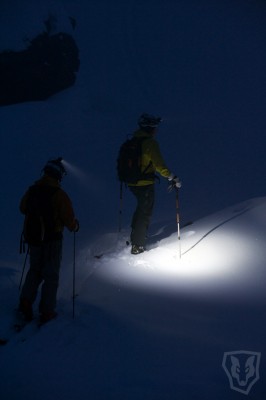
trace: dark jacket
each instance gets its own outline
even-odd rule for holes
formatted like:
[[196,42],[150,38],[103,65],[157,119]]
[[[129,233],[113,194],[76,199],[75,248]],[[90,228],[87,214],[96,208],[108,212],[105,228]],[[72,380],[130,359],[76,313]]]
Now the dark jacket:
[[[63,232],[64,226],[66,226],[70,231],[74,231],[77,226],[77,221],[75,217],[74,212],[71,201],[69,197],[66,192],[62,189],[59,182],[55,179],[45,174],[41,179],[35,182],[36,185],[44,185],[59,188],[55,192],[52,198],[52,202],[54,214],[55,226],[55,232]],[[27,201],[29,194],[29,188],[22,198],[20,204],[20,210],[22,214],[26,214],[27,205]]]

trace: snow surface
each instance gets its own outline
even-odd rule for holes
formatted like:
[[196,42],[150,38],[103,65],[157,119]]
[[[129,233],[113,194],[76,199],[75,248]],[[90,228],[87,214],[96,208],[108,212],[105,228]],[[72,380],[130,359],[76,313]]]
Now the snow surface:
[[105,234],[78,254],[76,262],[76,287],[75,318],[72,319],[71,283],[72,263],[66,261],[62,271],[58,310],[59,317],[37,331],[34,326],[28,326],[21,333],[12,335],[9,328],[12,321],[12,312],[16,306],[18,297],[18,284],[21,274],[21,266],[1,265],[1,278],[0,289],[2,309],[0,332],[10,338],[10,342],[1,348],[0,364],[2,373],[0,386],[1,398],[6,399],[83,399],[87,398],[96,399],[231,399],[240,398],[229,387],[222,365],[223,354],[227,351],[244,350],[262,352],[261,378],[250,391],[250,397],[256,400],[265,398],[264,356],[265,352],[265,315],[266,201],[266,197],[250,200],[226,209],[200,220],[181,230],[182,255],[180,260],[177,232],[170,234],[171,224],[164,224],[151,235],[146,253],[134,257],[124,244],[129,232]]
[[[44,30],[43,22],[50,14],[57,15],[58,23],[54,30],[72,32],[80,48],[81,67],[76,85],[44,102],[22,104],[1,108],[1,210],[0,275],[0,338],[10,338],[9,344],[0,348],[0,399],[55,400],[112,399],[181,400],[241,399],[243,395],[231,390],[222,363],[224,352],[242,350],[261,352],[260,378],[247,397],[257,400],[266,399],[265,364],[265,227],[266,223],[265,172],[265,64],[266,8],[264,2],[229,0],[164,0],[66,1],[12,0],[0,4],[0,49],[20,50],[24,48],[28,39]],[[48,158],[61,155],[67,160],[69,173],[62,185],[72,198],[81,227],[77,240],[75,320],[72,311],[73,235],[66,233],[58,302],[58,318],[38,331],[31,325],[18,335],[11,335],[10,327],[19,296],[18,288],[24,257],[17,254],[22,218],[18,211],[18,202],[26,187],[35,180]],[[181,177],[184,185],[180,191],[181,243],[177,240],[174,194],[168,194],[163,179],[157,187],[157,199],[148,241],[148,252],[132,257],[125,243],[129,236],[130,217],[135,203],[127,190],[123,193],[122,232],[118,234],[119,186],[115,176],[115,161],[119,144],[135,128],[137,116],[144,111],[156,113],[164,118],[158,137],[167,165]],[[76,19],[77,27],[73,32],[68,16]],[[179,243],[182,255],[179,259]]]

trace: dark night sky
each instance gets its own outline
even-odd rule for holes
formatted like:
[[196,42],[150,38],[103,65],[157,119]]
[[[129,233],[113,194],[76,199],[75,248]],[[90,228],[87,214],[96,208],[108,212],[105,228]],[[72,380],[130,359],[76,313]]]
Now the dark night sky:
[[[80,234],[83,240],[89,240],[89,234],[107,230],[115,230],[117,226],[119,188],[115,172],[115,162],[119,144],[135,129],[138,115],[144,111],[161,115],[164,120],[157,136],[167,165],[184,181],[181,196],[181,216],[184,222],[195,219],[248,198],[265,195],[265,176],[266,159],[264,153],[266,86],[266,57],[265,53],[266,33],[266,3],[262,1],[209,0],[141,1],[61,1],[35,2],[13,1],[0,4],[0,50],[22,44],[24,38],[43,29],[42,22],[49,11],[56,12],[65,28],[68,15],[75,16],[78,25],[74,35],[80,49],[81,66],[76,86],[44,102],[23,104],[1,108],[1,216],[3,237],[1,253],[14,253],[22,219],[17,210],[19,200],[26,187],[39,176],[39,172],[49,157],[61,155],[84,172],[83,180],[70,173],[63,185],[72,197],[83,228]],[[157,201],[153,221],[174,217],[174,199],[165,191],[166,185],[162,180],[157,189]],[[128,225],[132,210],[131,196],[126,192],[124,202],[124,225]]]

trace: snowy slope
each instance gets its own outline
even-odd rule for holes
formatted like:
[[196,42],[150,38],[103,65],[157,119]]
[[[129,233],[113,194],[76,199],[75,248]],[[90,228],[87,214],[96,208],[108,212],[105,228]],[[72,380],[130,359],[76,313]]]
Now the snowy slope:
[[[59,318],[38,331],[31,325],[21,333],[12,336],[9,343],[1,348],[0,364],[2,373],[0,391],[5,399],[17,399],[23,396],[29,399],[82,399],[86,398],[99,399],[125,398],[130,399],[234,399],[237,395],[229,387],[222,365],[223,352],[234,350],[247,350],[265,353],[265,280],[266,198],[257,198],[231,207],[196,222],[181,230],[182,256],[180,261],[176,233],[164,234],[165,225],[150,238],[150,250],[140,256],[132,256],[124,243],[129,232],[124,231],[118,238],[116,233],[107,234],[81,251],[77,259],[77,296],[74,321],[71,306],[71,261],[62,272],[62,282],[59,299]],[[17,304],[17,288],[21,269],[1,265],[1,301],[3,312],[1,322],[1,336],[8,331],[11,311]],[[252,398],[257,400],[265,398],[265,378],[262,373],[260,380],[252,389]],[[98,260],[94,256],[100,249],[105,254]]]

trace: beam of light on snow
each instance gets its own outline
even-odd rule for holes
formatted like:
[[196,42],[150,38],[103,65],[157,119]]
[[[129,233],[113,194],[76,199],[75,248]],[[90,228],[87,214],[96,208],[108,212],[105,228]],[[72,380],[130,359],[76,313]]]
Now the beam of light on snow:
[[[247,281],[249,272],[246,266],[249,255],[249,240],[242,232],[231,232],[226,229],[221,229],[206,240],[199,243],[180,258],[178,245],[177,234],[173,234],[170,238],[161,241],[159,247],[150,250],[137,256],[131,255],[129,248],[123,250],[119,253],[119,257],[110,259],[106,257],[100,262],[104,264],[98,272],[102,279],[114,282],[119,286],[141,288],[145,290],[173,291],[177,292],[183,291],[196,293],[198,291],[215,292],[225,288],[233,288],[235,285],[243,287],[243,282]],[[181,242],[183,252],[190,248],[193,241],[197,241],[195,232],[189,231],[183,235]]]
[[[229,208],[199,221],[181,230],[181,246],[182,258],[179,257],[179,246],[177,233],[150,245],[148,251],[136,256],[130,254],[130,247],[125,248],[125,241],[128,236],[113,234],[112,238],[108,235],[100,240],[98,251],[102,249],[102,257],[93,264],[94,271],[99,279],[110,283],[113,288],[125,288],[138,290],[174,293],[185,293],[189,296],[197,293],[204,296],[223,293],[228,297],[250,296],[253,298],[265,292],[265,242],[266,238],[265,221],[266,210],[265,199],[257,199]],[[92,255],[98,253],[92,251]]]

